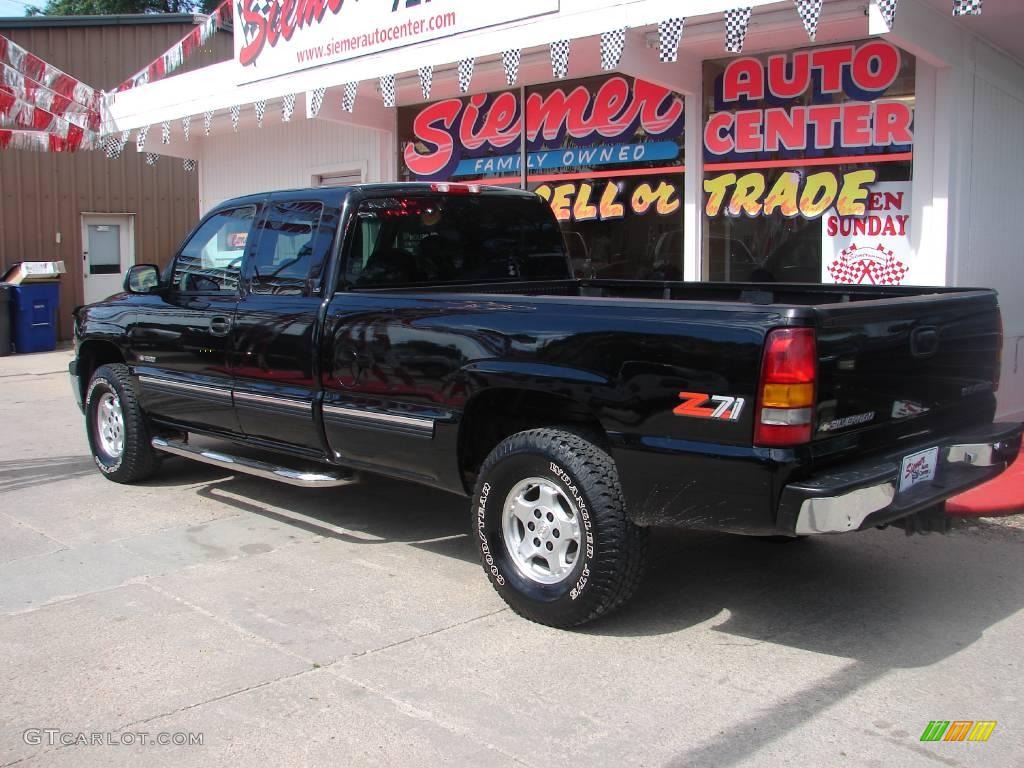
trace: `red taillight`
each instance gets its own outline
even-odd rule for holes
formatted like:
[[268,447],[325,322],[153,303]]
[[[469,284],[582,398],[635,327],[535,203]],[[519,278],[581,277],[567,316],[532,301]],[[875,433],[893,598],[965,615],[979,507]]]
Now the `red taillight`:
[[477,194],[481,192],[481,185],[473,184],[457,184],[442,182],[431,184],[431,190],[438,193],[454,195],[460,195]]
[[791,446],[810,442],[814,412],[817,360],[814,330],[806,328],[773,330],[769,333],[764,350],[758,394],[758,404],[755,424],[754,445],[767,447]]

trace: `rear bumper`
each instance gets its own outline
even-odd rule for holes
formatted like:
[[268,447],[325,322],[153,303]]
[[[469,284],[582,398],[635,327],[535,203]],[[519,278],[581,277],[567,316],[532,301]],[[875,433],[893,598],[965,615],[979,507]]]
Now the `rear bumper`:
[[[948,498],[996,477],[1013,461],[1020,449],[1022,426],[1016,423],[996,423],[921,444],[903,446],[889,455],[859,464],[847,465],[786,486],[781,496],[778,514],[779,531],[796,535],[846,532],[866,529],[887,523],[944,501]],[[939,448],[935,478],[899,493],[900,473],[903,456],[935,446]]]

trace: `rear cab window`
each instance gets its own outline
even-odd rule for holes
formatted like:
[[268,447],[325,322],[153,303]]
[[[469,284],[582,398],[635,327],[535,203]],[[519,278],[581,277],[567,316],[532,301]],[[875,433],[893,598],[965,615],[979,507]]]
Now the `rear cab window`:
[[330,253],[337,216],[333,211],[327,211],[322,201],[273,201],[266,208],[253,256],[245,271],[245,278],[251,293],[308,295],[314,292]]
[[356,225],[342,277],[342,286],[359,289],[488,281],[555,280],[571,278],[562,235],[548,205],[539,198],[490,195],[414,195],[371,198],[363,201],[357,210]]

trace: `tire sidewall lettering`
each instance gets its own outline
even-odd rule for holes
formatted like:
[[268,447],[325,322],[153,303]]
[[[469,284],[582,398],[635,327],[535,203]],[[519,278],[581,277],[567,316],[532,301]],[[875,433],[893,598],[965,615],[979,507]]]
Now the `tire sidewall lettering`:
[[578,508],[581,526],[581,567],[566,580],[554,585],[545,585],[528,580],[509,562],[504,539],[500,532],[501,511],[497,506],[503,503],[502,494],[516,482],[525,470],[520,469],[511,477],[504,473],[490,476],[478,489],[478,495],[475,500],[475,529],[482,562],[486,570],[498,586],[521,590],[516,583],[523,583],[527,589],[548,595],[546,601],[568,599],[574,602],[582,596],[591,580],[592,572],[591,564],[595,553],[594,525],[589,506],[577,483],[570,474],[548,456],[521,454],[513,458],[533,460],[541,463],[531,472],[549,476],[552,481],[558,484]]

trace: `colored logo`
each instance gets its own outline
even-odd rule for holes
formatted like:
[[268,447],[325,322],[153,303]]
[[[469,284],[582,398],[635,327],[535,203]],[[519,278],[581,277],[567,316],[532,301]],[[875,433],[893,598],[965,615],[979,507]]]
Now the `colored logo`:
[[848,248],[844,249],[839,257],[828,266],[828,270],[837,283],[856,284],[868,283],[874,285],[900,285],[909,269],[905,264],[895,257],[893,251],[880,244],[875,248],[860,248],[855,244],[851,244]]
[[718,419],[732,421],[738,421],[742,412],[745,402],[744,398],[728,396],[689,392],[681,392],[677,394],[683,402],[672,410],[675,415],[709,419]]
[[983,742],[988,740],[997,725],[997,721],[930,721],[926,727],[920,739],[921,742],[952,741],[976,741]]

